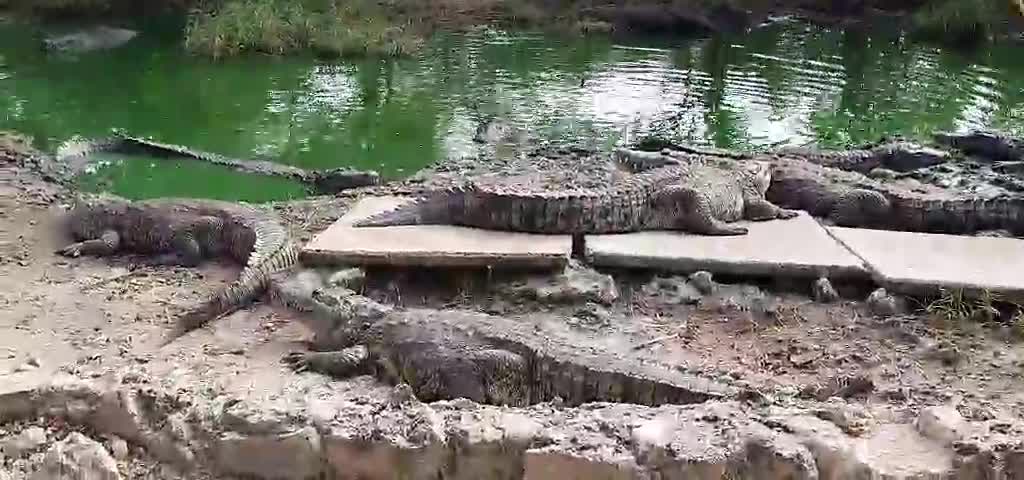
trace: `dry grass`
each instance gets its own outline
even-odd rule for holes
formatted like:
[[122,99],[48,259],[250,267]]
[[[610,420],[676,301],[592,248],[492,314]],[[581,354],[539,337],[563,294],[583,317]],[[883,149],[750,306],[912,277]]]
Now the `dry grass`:
[[1022,14],[1018,0],[932,0],[913,14],[914,27],[919,34],[952,43],[967,44],[991,40],[995,34],[1003,29],[1003,25],[1013,16]]
[[402,56],[415,51],[422,45],[424,36],[438,28],[458,28],[470,25],[500,21],[519,25],[538,22],[545,18],[545,13],[529,4],[496,0],[311,0],[299,1],[277,0],[229,0],[225,3],[193,16],[186,33],[186,48],[192,52],[217,57],[235,55],[245,52],[280,54],[308,50],[329,55],[373,55]]

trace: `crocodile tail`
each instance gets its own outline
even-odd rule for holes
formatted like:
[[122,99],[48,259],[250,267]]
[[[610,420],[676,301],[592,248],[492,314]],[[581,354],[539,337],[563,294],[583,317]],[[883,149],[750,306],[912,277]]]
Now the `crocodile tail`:
[[407,225],[425,225],[458,224],[461,220],[465,211],[466,197],[475,188],[471,186],[458,186],[430,194],[413,202],[403,205],[391,210],[375,214],[363,219],[354,222],[353,227],[377,227]]
[[[280,246],[269,255],[259,255],[264,249],[256,247],[247,265],[236,280],[219,291],[202,304],[179,317],[174,328],[165,338],[161,345],[165,345],[194,330],[202,327],[213,320],[232,313],[250,304],[265,291],[273,274],[291,267],[298,262],[298,249],[282,237],[278,242]],[[257,245],[269,243],[265,235],[260,235],[257,231]]]

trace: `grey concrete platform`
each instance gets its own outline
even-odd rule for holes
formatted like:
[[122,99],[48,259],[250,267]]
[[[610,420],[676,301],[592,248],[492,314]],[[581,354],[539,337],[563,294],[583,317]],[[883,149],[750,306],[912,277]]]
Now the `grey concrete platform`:
[[981,237],[829,227],[829,232],[866,262],[875,281],[888,289],[907,294],[922,294],[933,293],[940,287],[965,290],[970,293],[986,289],[1018,298],[1024,297],[1024,239]]
[[653,231],[608,235],[590,235],[585,237],[586,255],[589,262],[596,266],[650,269],[685,272],[707,270],[713,273],[738,275],[810,278],[826,275],[832,278],[868,278],[868,273],[861,261],[831,237],[817,221],[803,212],[794,219],[759,222],[741,222],[750,230],[745,236],[707,236],[665,231]]
[[495,231],[456,226],[432,225],[355,228],[351,226],[354,221],[398,206],[410,200],[396,197],[368,197],[359,201],[348,213],[327,229],[314,237],[302,250],[301,259],[305,264],[316,265],[345,264],[421,267],[486,267],[544,269],[560,269],[567,263],[572,249],[572,238],[567,235],[542,235]]

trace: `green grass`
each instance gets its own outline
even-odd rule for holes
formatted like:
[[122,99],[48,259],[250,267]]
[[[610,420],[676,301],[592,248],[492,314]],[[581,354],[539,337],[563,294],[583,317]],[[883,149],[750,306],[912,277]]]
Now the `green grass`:
[[314,1],[299,2],[283,0],[231,0],[219,7],[193,16],[187,28],[185,46],[191,52],[217,57],[236,55],[245,52],[258,52],[278,55],[307,50],[338,56],[373,54],[399,56],[410,53],[419,47],[421,40],[410,23],[400,18],[393,18],[370,2]]
[[1022,12],[1016,11],[1016,0],[931,0],[913,14],[912,18],[914,29],[920,35],[947,43],[962,44],[970,44],[990,40],[1003,29],[1010,18]]
[[951,322],[961,322],[970,321],[985,324],[990,324],[997,321],[1007,319],[1002,313],[999,307],[1000,305],[1013,307],[1014,314],[1009,319],[1011,324],[1016,324],[1024,321],[1021,306],[1006,300],[998,294],[987,290],[982,291],[977,297],[973,298],[966,295],[964,291],[959,289],[941,289],[939,296],[924,308],[927,313]]

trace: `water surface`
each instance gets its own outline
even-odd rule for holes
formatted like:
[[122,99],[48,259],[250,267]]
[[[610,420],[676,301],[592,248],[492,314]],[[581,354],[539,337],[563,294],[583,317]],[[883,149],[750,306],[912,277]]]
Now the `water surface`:
[[[1020,134],[1024,104],[1024,67],[1009,44],[965,55],[907,41],[899,31],[829,29],[790,21],[770,24],[744,36],[703,39],[663,39],[615,43],[605,38],[567,39],[536,34],[489,31],[435,37],[419,56],[404,60],[321,61],[302,57],[279,58],[257,55],[217,62],[187,55],[180,50],[178,27],[148,28],[143,36],[119,50],[70,56],[45,55],[33,26],[0,23],[0,125],[33,135],[40,147],[50,149],[73,136],[100,137],[117,130],[241,158],[266,158],[311,169],[343,166],[377,170],[389,178],[407,175],[444,156],[470,154],[476,146],[471,140],[480,121],[497,115],[546,139],[580,141],[596,146],[611,146],[625,130],[632,137],[654,132],[676,141],[728,148],[746,148],[815,142],[832,147],[874,140],[893,133],[921,139],[934,130],[995,126]],[[135,198],[180,195],[261,201],[302,195],[298,186],[209,167],[148,159],[111,158],[81,181],[90,188],[111,190]]]

